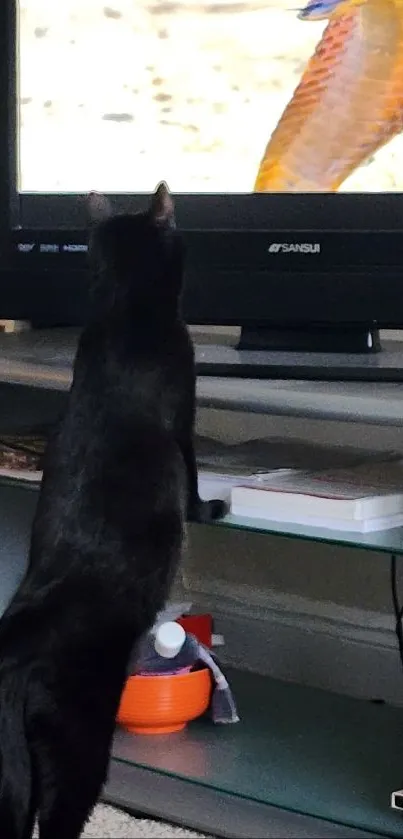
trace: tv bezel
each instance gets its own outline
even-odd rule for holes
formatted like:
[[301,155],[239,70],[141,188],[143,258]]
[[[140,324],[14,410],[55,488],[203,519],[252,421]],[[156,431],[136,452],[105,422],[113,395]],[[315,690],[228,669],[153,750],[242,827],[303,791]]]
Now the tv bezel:
[[[177,221],[183,231],[188,253],[184,312],[189,323],[299,327],[314,324],[376,325],[387,328],[403,326],[403,302],[401,268],[403,261],[403,197],[402,193],[270,194],[176,195]],[[0,31],[3,35],[4,49],[0,56],[0,154],[7,163],[0,172],[0,201],[3,208],[0,220],[0,317],[27,318],[52,323],[78,323],[85,317],[86,295],[86,266],[85,253],[40,253],[40,244],[44,242],[84,242],[86,235],[85,196],[76,194],[51,194],[18,193],[18,49],[16,0],[5,0],[0,6]],[[320,243],[320,253],[270,253],[268,249],[272,242],[289,243]],[[141,209],[149,198],[144,194],[121,194],[111,197],[118,209]],[[17,247],[22,242],[35,242],[35,248],[22,254]]]

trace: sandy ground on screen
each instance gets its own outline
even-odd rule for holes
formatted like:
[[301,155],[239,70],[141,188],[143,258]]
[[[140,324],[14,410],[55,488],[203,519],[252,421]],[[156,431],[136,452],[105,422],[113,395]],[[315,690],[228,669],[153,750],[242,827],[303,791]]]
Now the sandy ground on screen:
[[[158,179],[166,179],[174,191],[252,192],[259,162],[269,137],[293,91],[323,31],[324,23],[298,21],[293,0],[204,0],[109,0],[107,6],[100,0],[20,0],[20,130],[21,188],[30,191],[140,191],[153,189]],[[343,184],[343,190],[374,191],[403,190],[403,136],[399,136],[363,165]]]

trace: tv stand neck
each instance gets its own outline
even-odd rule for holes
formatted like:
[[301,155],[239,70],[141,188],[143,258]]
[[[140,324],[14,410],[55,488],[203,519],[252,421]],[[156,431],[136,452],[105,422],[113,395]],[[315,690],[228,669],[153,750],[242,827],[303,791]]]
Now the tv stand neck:
[[272,328],[253,326],[243,326],[237,349],[242,350],[293,352],[332,353],[374,353],[381,351],[381,343],[378,329],[371,327],[350,327],[346,326],[340,327],[329,325],[322,325],[303,328]]

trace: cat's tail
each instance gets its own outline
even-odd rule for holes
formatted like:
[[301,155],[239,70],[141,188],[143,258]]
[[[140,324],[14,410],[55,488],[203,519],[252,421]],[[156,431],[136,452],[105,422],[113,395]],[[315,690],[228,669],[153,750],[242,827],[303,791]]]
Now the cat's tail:
[[31,758],[27,740],[25,720],[25,712],[28,694],[28,681],[17,671],[0,674],[0,839],[31,839],[34,823],[33,791]]

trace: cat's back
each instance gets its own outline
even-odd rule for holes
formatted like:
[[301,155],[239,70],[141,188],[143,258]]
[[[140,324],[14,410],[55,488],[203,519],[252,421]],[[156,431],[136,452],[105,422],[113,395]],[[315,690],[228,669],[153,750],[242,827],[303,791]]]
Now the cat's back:
[[132,419],[154,421],[165,423],[169,420],[169,415],[191,396],[194,384],[193,348],[186,326],[179,320],[172,323],[93,324],[83,332],[76,359],[72,395],[72,407],[76,406],[82,420],[86,411],[90,422],[92,413],[115,416],[120,413],[123,418],[132,414]]
[[107,324],[96,323],[83,330],[77,353],[72,386],[65,415],[48,447],[37,517],[41,529],[46,518],[46,543],[57,544],[61,533],[75,543],[81,532],[83,517],[94,522],[104,521],[108,512],[108,527],[129,527],[130,531],[150,520],[161,506],[181,494],[184,479],[182,459],[173,434],[176,419],[188,397],[180,360],[191,369],[192,350],[186,332],[181,327],[162,330],[158,335],[139,330],[134,334],[117,333]]

